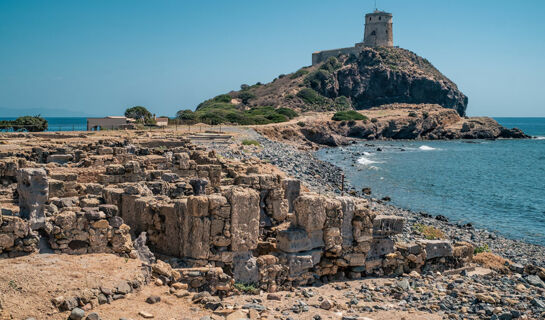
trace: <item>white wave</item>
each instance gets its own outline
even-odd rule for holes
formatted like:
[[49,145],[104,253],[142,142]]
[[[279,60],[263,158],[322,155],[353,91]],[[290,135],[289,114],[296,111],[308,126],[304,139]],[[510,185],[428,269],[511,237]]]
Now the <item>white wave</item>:
[[368,165],[379,163],[379,162],[369,159],[365,157],[362,157],[357,160],[357,161],[359,164],[367,166]]
[[423,145],[424,146],[420,146],[418,149],[422,151],[431,151],[436,150],[438,149],[429,146]]
[[540,140],[545,140],[545,136],[537,136],[533,139]]

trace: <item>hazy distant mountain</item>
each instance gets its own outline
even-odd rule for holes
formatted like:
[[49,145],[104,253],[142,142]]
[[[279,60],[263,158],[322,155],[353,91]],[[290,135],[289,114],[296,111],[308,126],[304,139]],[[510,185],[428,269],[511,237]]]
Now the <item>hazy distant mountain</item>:
[[85,117],[92,116],[87,113],[79,111],[68,110],[64,109],[40,108],[18,108],[0,107],[0,118],[5,117],[16,117],[28,115],[34,116],[35,115],[40,115],[43,117]]

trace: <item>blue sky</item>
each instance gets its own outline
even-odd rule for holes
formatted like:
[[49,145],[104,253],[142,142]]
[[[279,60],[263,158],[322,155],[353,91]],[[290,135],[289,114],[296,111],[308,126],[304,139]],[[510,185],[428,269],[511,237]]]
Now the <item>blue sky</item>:
[[[88,115],[120,115],[128,106],[143,105],[158,115],[174,115],[178,109],[193,108],[205,99],[236,89],[243,83],[269,82],[280,74],[292,72],[311,63],[311,52],[349,46],[363,39],[363,15],[374,8],[374,0],[319,1],[313,0],[182,0],[178,1],[98,0],[77,1],[71,0],[0,0],[0,110],[53,109],[70,110]],[[409,49],[430,60],[437,68],[454,81],[469,98],[468,115],[509,116],[545,116],[545,1],[462,0],[452,1],[424,0],[379,0],[379,8],[394,13],[394,40],[396,45]]]

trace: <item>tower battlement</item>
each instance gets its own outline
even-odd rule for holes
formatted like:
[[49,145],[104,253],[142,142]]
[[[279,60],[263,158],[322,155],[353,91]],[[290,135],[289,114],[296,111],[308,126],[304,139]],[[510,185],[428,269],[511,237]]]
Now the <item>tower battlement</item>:
[[364,46],[371,47],[393,47],[393,14],[377,10],[377,11],[365,15]]

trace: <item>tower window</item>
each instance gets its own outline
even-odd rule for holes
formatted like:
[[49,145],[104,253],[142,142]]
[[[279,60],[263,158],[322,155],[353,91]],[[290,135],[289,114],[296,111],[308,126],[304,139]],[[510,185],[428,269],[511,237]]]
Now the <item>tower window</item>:
[[376,31],[372,31],[371,34],[372,36],[376,36]]
[[381,17],[379,17],[379,20],[381,20]]

